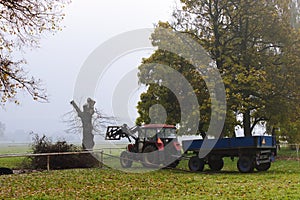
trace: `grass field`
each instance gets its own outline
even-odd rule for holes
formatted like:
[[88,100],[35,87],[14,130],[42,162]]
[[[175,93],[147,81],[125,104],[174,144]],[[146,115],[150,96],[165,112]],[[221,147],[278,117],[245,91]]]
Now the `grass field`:
[[[207,167],[203,173],[192,173],[176,170],[160,170],[142,174],[134,173],[128,173],[108,168],[96,169],[81,169],[37,172],[26,174],[0,176],[0,199],[300,199],[300,162],[296,153],[283,150],[283,156],[278,159],[267,172],[256,172],[249,174],[242,174],[237,171],[236,165],[236,161],[233,162],[229,159],[225,159],[225,165],[222,171],[218,173],[210,172]],[[181,161],[179,168],[187,168],[187,161]],[[141,166],[136,163],[135,168]],[[287,157],[291,159],[284,159]]]
[[[26,153],[30,151],[30,145],[28,144],[0,144],[0,154],[11,154],[22,153]],[[25,158],[17,157],[15,158],[0,158],[0,167],[16,168],[20,168],[19,167]]]
[[300,199],[300,167],[298,162],[294,161],[279,161],[274,164],[269,171],[249,174],[241,174],[236,171],[235,164],[226,159],[226,166],[222,172],[218,173],[214,173],[207,171],[200,173],[192,173],[170,170],[161,170],[143,174],[125,173],[120,171],[108,169],[81,169],[44,172],[17,175],[1,176],[0,181],[1,186],[0,199],[242,199]]

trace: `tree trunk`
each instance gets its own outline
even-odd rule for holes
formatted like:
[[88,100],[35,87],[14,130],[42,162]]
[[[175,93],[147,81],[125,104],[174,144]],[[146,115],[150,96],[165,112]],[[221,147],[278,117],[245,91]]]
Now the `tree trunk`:
[[246,110],[243,114],[243,119],[244,135],[245,137],[249,137],[252,136],[251,129],[251,121],[250,110]]
[[95,111],[94,108],[94,106],[96,102],[90,98],[89,99],[88,97],[87,102],[83,107],[83,111],[81,111],[81,110],[74,101],[71,101],[71,103],[75,109],[82,122],[83,133],[82,146],[84,150],[89,150],[93,149],[95,142],[94,144],[93,126],[92,121],[92,117]]

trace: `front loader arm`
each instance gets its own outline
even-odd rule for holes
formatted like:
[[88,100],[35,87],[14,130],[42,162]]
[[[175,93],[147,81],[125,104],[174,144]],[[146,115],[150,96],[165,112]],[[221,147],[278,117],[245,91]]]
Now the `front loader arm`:
[[134,139],[136,142],[138,139],[138,138],[134,133],[139,130],[137,129],[131,129],[125,124],[122,126],[108,126],[107,128],[105,140],[120,140],[122,138],[127,138],[131,143],[131,139]]

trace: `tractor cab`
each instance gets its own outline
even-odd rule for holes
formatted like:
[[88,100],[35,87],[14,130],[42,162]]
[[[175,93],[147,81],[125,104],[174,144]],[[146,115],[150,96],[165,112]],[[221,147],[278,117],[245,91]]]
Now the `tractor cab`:
[[140,137],[156,138],[170,138],[168,139],[176,138],[176,127],[172,125],[158,124],[149,124],[141,126]]
[[164,147],[172,141],[175,140],[177,141],[176,132],[176,127],[172,125],[160,124],[148,124],[140,127],[139,136],[140,141],[146,143],[155,143],[159,150],[159,143],[163,142],[162,143]]

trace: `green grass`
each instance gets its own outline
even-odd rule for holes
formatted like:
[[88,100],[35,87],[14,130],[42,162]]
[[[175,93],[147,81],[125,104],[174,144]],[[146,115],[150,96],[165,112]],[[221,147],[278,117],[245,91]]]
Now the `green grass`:
[[300,151],[297,152],[296,150],[292,150],[288,147],[284,147],[283,149],[282,147],[278,153],[278,158],[281,159],[281,158],[286,159],[299,159],[300,157]]
[[0,158],[0,167],[5,167],[9,168],[14,169],[20,168],[21,165],[24,160],[24,158],[18,157],[13,157],[11,158]]
[[[256,172],[249,174],[243,174],[239,173],[236,167],[236,160],[232,162],[230,159],[225,159],[225,165],[221,172],[217,173],[212,173],[206,165],[205,172],[199,173],[193,173],[176,170],[161,170],[145,173],[128,173],[112,169],[105,168],[101,169],[80,169],[38,172],[25,174],[19,174],[0,176],[0,199],[193,199],[280,199],[300,199],[300,161],[296,161],[294,151],[285,150],[280,152],[279,156],[288,157],[292,159],[284,160],[280,159],[275,162],[267,172]],[[187,161],[182,161],[178,167],[180,168],[187,169]],[[137,163],[132,167],[137,170],[141,169],[141,165]],[[13,159],[11,161],[11,165],[13,165]],[[117,165],[118,160],[114,161]]]
[[1,189],[0,194],[0,199],[242,199],[300,199],[300,167],[298,162],[294,161],[279,161],[273,165],[269,171],[265,172],[246,174],[238,173],[236,169],[231,170],[234,166],[235,162],[226,160],[226,167],[223,172],[215,173],[207,171],[200,173],[192,173],[169,170],[161,170],[142,174],[128,173],[110,169],[82,169],[41,172],[29,174],[2,176],[0,178]]
[[[22,144],[8,144],[10,145],[4,144],[0,144],[0,154],[13,154],[26,153],[30,152],[30,145]],[[12,157],[10,158],[0,158],[0,167],[6,167],[14,169],[19,168],[24,160],[24,158],[20,157]]]
[[6,154],[21,153],[25,153],[30,151],[30,145],[28,144],[0,144],[0,154]]

